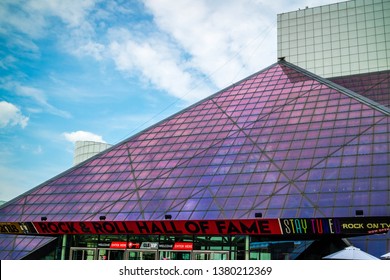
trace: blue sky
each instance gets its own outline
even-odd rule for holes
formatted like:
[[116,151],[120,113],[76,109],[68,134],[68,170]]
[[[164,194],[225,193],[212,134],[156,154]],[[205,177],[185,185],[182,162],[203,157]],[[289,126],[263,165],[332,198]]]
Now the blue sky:
[[0,200],[10,200],[66,170],[72,166],[74,142],[78,140],[91,140],[115,144],[233,83],[276,62],[276,14],[336,2],[331,0],[274,0],[127,0],[104,1],[98,0],[1,0],[0,5]]

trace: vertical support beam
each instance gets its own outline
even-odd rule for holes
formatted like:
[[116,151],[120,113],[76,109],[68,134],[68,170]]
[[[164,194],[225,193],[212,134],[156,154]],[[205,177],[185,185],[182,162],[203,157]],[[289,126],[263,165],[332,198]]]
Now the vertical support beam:
[[245,260],[249,260],[250,258],[250,237],[248,234],[245,238]]
[[62,240],[61,253],[61,260],[65,260],[67,247],[67,236],[66,234],[62,236]]

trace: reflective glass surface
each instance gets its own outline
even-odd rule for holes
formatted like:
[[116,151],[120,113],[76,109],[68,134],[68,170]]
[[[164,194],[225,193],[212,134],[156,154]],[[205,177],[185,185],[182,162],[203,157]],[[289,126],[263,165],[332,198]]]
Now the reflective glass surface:
[[43,215],[50,221],[99,220],[99,216],[105,215],[108,220],[161,220],[167,212],[175,219],[234,219],[253,218],[256,212],[262,212],[266,218],[354,216],[356,209],[363,210],[365,215],[390,215],[390,193],[389,189],[390,159],[390,121],[389,112],[376,110],[368,103],[363,103],[339,90],[330,87],[327,80],[312,77],[284,62],[279,62],[135,135],[56,177],[0,207],[1,221],[39,221]]
[[0,234],[0,260],[16,260],[24,258],[25,256],[38,249],[50,242],[56,239],[52,237],[38,236],[26,236],[18,235]]
[[379,72],[369,73],[357,75],[345,76],[337,77],[328,79],[351,90],[362,95],[371,99],[385,106],[390,107],[390,71],[383,71]]
[[378,0],[374,1],[360,0],[355,0],[316,7],[309,7],[286,13],[278,14],[277,19],[277,47],[278,57],[284,57],[288,61],[323,77],[331,77],[381,71],[390,69],[389,36],[390,24],[389,16],[390,12],[390,0]]

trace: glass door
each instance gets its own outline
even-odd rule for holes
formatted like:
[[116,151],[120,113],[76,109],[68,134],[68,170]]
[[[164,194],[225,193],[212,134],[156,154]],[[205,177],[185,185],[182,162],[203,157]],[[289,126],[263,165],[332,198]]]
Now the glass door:
[[98,252],[98,259],[101,260],[123,260],[124,258],[124,254],[125,250],[121,250],[105,249],[99,249]]
[[211,255],[211,259],[214,260],[229,260],[229,257],[228,252],[212,252]]
[[159,253],[159,259],[162,260],[191,260],[191,251],[183,251],[165,250],[160,250]]
[[127,250],[126,253],[125,259],[130,260],[156,260],[157,256],[157,251],[153,250]]
[[224,251],[193,251],[193,260],[228,260],[229,258],[228,252]]
[[71,248],[70,251],[70,259],[73,260],[94,260],[96,255],[96,249],[94,248]]

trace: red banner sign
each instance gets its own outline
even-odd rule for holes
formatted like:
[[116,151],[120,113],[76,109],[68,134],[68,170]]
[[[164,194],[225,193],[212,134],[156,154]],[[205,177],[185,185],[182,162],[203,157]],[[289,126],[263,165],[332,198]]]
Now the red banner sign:
[[113,241],[112,243],[111,241],[110,248],[119,249],[127,249],[127,242],[123,241]]
[[194,221],[121,221],[123,222],[113,221],[85,222],[35,222],[33,223],[39,234],[124,234],[147,235],[235,235],[239,234],[248,235],[273,235],[282,233],[280,228],[278,219],[254,219],[252,220],[216,220]]
[[175,244],[174,242],[173,250],[192,250],[193,248],[193,243],[189,242],[176,242]]
[[140,247],[140,243],[136,243],[123,241],[112,241],[110,244],[110,248],[115,249],[139,249]]
[[[56,221],[28,222],[0,222],[0,233],[11,234],[36,234],[51,235],[74,234],[122,234],[145,235],[303,235],[307,236],[330,235],[362,235],[380,233],[384,233],[388,231],[390,227],[390,217],[349,217],[327,218],[297,218],[265,219],[221,220],[192,220],[132,221],[80,221],[60,222]],[[125,246],[117,244],[112,246]]]

